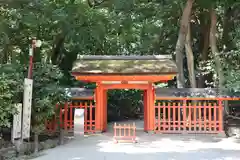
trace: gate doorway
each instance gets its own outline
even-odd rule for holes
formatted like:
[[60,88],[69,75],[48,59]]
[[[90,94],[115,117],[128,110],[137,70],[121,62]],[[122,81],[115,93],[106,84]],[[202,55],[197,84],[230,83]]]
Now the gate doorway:
[[143,93],[143,91],[142,90],[138,90],[130,89],[131,90],[126,89],[124,90],[108,90],[107,93],[108,98],[107,105],[107,121],[110,122],[114,122],[124,120],[129,120],[142,119],[144,106]]
[[[107,103],[107,123],[111,123],[115,122],[120,123],[123,121],[128,121],[129,123],[133,121],[136,121],[143,120],[144,106],[144,102],[143,95],[144,91],[143,90],[131,89],[126,89],[124,90],[108,90],[107,93],[108,98]],[[143,130],[143,125],[142,121],[140,121],[140,122],[137,126],[138,131],[139,130]]]
[[97,87],[95,92],[98,93],[96,99],[96,130],[100,132],[104,132],[107,131],[107,104],[107,94],[108,90],[118,89],[138,89],[142,91],[143,98],[143,103],[144,123],[144,131],[154,131],[155,122],[154,118],[155,114],[154,105],[154,90],[152,84],[147,83],[145,84],[99,84]]

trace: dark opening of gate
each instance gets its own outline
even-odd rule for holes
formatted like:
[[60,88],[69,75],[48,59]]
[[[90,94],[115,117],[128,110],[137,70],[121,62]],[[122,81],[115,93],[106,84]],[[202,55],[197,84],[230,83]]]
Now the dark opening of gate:
[[139,119],[142,115],[143,117],[143,106],[144,108],[143,99],[143,93],[141,90],[137,90],[131,89],[129,90],[109,90],[107,94],[108,94],[107,111],[107,121],[110,122],[114,122],[124,120],[132,120]]

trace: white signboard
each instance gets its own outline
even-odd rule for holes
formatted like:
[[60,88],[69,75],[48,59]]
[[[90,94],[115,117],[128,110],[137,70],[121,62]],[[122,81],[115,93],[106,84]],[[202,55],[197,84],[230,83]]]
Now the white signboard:
[[22,125],[22,104],[20,103],[15,105],[17,113],[16,111],[16,115],[15,113],[13,117],[13,121],[12,136],[12,142],[14,142],[14,139],[18,139],[21,138],[21,133],[22,129],[21,131]]
[[24,81],[24,89],[23,106],[23,115],[22,132],[22,139],[26,139],[30,137],[30,133],[31,119],[31,111],[32,99],[32,95],[33,81],[34,80],[30,79],[25,78]]
[[74,120],[74,135],[78,135],[83,134],[84,136],[84,109],[75,109]]

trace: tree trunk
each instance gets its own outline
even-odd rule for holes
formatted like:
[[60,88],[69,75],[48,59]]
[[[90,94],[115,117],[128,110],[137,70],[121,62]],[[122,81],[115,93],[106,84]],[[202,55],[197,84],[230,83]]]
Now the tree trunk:
[[233,30],[234,22],[233,16],[234,12],[235,9],[231,7],[229,7],[225,9],[223,25],[223,32],[222,39],[224,46],[223,50],[224,49],[226,51],[230,51],[236,48],[236,47],[232,40],[233,39],[230,35],[230,32]]
[[[229,7],[225,8],[224,18],[223,25],[223,29],[222,42],[224,45],[223,50],[227,52],[231,51],[236,49],[236,46],[234,42],[233,44],[233,38],[230,34],[233,29],[234,31],[234,19],[238,19],[236,18],[235,17],[235,13],[238,8],[238,7],[234,6],[236,7]],[[228,114],[229,114],[228,101],[225,101],[224,104],[225,112],[223,113]]]
[[217,32],[216,34],[217,29],[216,26],[217,22],[217,18],[216,11],[213,9],[212,8],[211,15],[211,19],[210,36],[209,38],[211,50],[214,57],[215,64],[216,66],[216,70],[218,77],[218,86],[221,90],[223,88],[224,82],[224,76],[222,71],[220,58],[219,53],[217,46],[217,38],[216,36]]
[[[197,86],[196,82],[196,78],[194,64],[194,57],[191,45],[191,27],[190,22],[188,26],[188,31],[187,33],[185,47],[187,58],[188,69],[190,85],[191,85],[191,88],[196,88]],[[193,115],[194,112],[193,107],[191,110],[187,109],[187,126],[189,121],[190,122],[192,118],[192,117],[189,116],[192,115]],[[195,103],[196,103],[196,101],[192,102]],[[190,111],[192,114],[189,114]],[[195,114],[198,115],[198,112]]]
[[5,64],[8,63],[9,59],[9,52],[10,42],[9,38],[7,34],[4,34],[3,38],[4,40],[4,46],[2,47],[4,47],[2,52],[2,56],[0,52],[0,62],[1,64]]
[[65,39],[66,33],[63,32],[61,33],[58,35],[57,35],[53,44],[53,51],[51,56],[51,60],[53,64],[60,64],[62,59],[62,55],[61,50],[62,49],[64,45],[64,41]]
[[[200,17],[201,31],[201,40],[200,44],[201,56],[201,61],[203,64],[203,65],[207,62],[209,53],[209,38],[210,22],[208,16],[209,18],[209,12],[207,12],[201,11],[205,13],[203,13],[201,19]],[[198,83],[198,88],[205,88],[206,86],[205,82],[208,77],[212,77],[212,75],[210,74],[204,74],[204,71],[200,69],[201,73],[199,76]],[[202,67],[202,64],[199,66]]]
[[185,7],[183,11],[183,13],[180,24],[180,29],[177,42],[175,51],[176,55],[176,61],[178,69],[177,82],[177,87],[179,88],[183,88],[185,86],[184,77],[183,60],[183,49],[185,44],[186,36],[186,35],[188,31],[187,29],[190,18],[192,8],[194,1],[195,0],[187,0],[186,6]]
[[187,33],[185,47],[187,58],[188,69],[189,75],[189,79],[191,87],[191,88],[195,88],[197,87],[196,83],[196,79],[194,65],[194,57],[191,45],[191,35],[190,22],[188,26],[188,31]]
[[[217,46],[217,38],[216,34],[217,30],[216,23],[217,25],[217,18],[216,11],[213,9],[212,8],[211,15],[211,19],[210,36],[209,38],[210,42],[211,50],[214,57],[216,71],[218,76],[218,84],[217,82],[218,87],[220,90],[220,95],[222,92],[223,87],[224,89],[224,80],[225,82],[223,71],[221,66],[221,62],[218,49]],[[224,107],[225,111],[224,113],[229,113],[229,109],[227,103],[224,103]]]

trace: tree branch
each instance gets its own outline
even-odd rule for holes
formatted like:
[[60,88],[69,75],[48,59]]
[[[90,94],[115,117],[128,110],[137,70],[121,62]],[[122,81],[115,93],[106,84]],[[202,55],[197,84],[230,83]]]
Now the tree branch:
[[87,0],[88,4],[90,8],[94,8],[100,5],[106,1],[104,0]]

